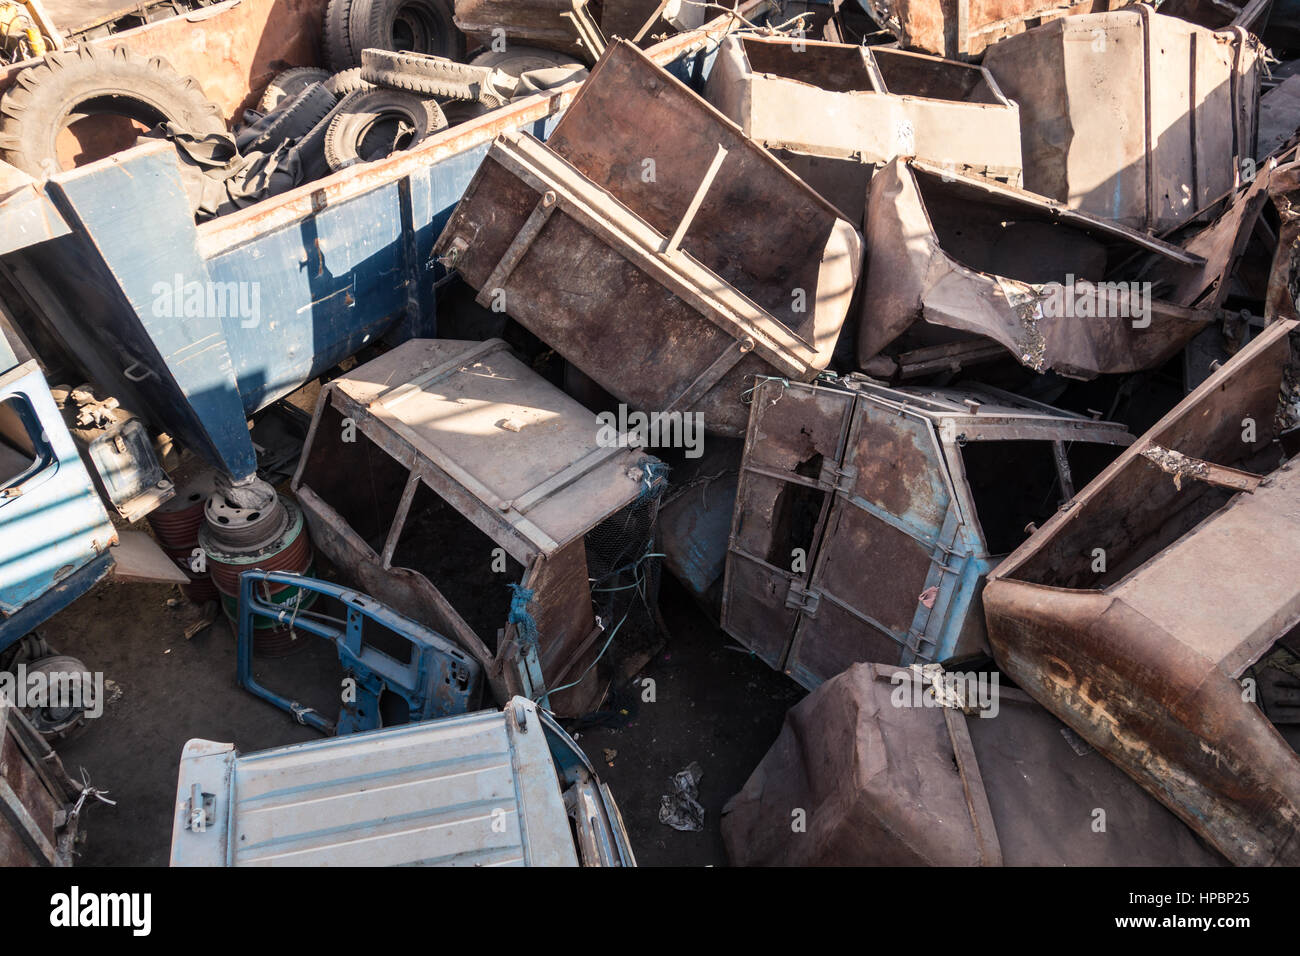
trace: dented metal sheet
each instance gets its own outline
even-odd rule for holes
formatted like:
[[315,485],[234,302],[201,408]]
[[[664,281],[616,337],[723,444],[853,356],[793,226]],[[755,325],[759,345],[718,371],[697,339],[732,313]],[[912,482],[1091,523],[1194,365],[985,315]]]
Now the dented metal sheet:
[[1080,210],[1136,228],[1161,233],[1182,223],[1243,182],[1243,160],[1256,165],[1263,159],[1254,153],[1263,47],[1241,27],[1217,33],[1173,17],[1159,15],[1141,3],[1127,10],[1061,19],[1000,43],[988,51],[983,62],[1006,94],[1020,105],[1026,188]]
[[[1190,830],[1095,751],[1074,749],[1061,724],[1024,694],[992,682],[997,674],[925,672],[875,664],[857,664],[816,690],[788,713],[780,736],[738,794],[723,808],[722,833],[733,865],[1146,866],[1217,866],[1224,861],[1200,844]],[[806,830],[791,827],[791,807],[804,809]],[[1097,807],[1106,809],[1105,827],[1095,827]]]
[[[480,303],[504,310],[620,400],[648,412],[700,412],[705,428],[724,435],[741,435],[748,414],[740,399],[754,374],[775,374],[806,381],[828,364],[854,289],[861,261],[861,236],[837,211],[701,99],[629,43],[611,45],[545,145],[522,133],[499,136],[434,249],[478,291]],[[761,207],[762,217],[736,214]]]
[[1300,323],[1280,322],[1269,327],[1179,404],[1082,492],[1071,509],[1052,518],[990,576],[984,595],[990,642],[996,661],[1011,678],[1125,770],[1235,864],[1294,864],[1300,861],[1300,759],[1238,680],[1300,621],[1300,461],[1282,463],[1276,437],[1298,419],[1292,339]]
[[1021,175],[1020,124],[1016,105],[1003,96],[989,73],[978,66],[903,51],[791,38],[732,35],[723,41],[706,90],[707,98],[754,139],[772,151],[855,223],[861,223],[872,166],[900,155],[919,158],[946,168],[999,178],[1019,186]]
[[953,173],[927,164],[896,159],[873,177],[868,213],[868,258],[857,348],[858,363],[862,368],[910,329],[909,337],[894,348],[938,345],[953,340],[952,330],[986,337],[1001,344],[1027,367],[1077,378],[1154,368],[1172,357],[1211,320],[1211,313],[1157,297],[1157,289],[1144,272],[1160,271],[1147,260],[1152,255],[1163,269],[1204,267],[1205,257],[998,182]]
[[985,645],[978,597],[986,572],[1023,539],[1028,522],[1040,521],[1073,496],[1074,482],[1096,472],[1131,436],[1118,424],[1097,422],[990,389],[895,390],[854,378],[833,386],[763,381],[755,391],[728,552],[722,618],[723,628],[767,663],[810,689],[856,662],[910,663],[948,660],[980,652]]
[[[472,342],[416,339],[329,383],[322,391],[293,487],[305,511],[314,543],[364,589],[407,616],[432,625],[480,661],[498,698],[521,692],[534,699],[569,680],[585,679],[553,704],[566,712],[582,712],[601,689],[590,666],[598,650],[583,536],[604,519],[638,500],[647,477],[644,455],[618,444],[601,444],[594,416],[511,354],[503,341]],[[535,592],[527,606],[539,636],[521,635],[508,606],[507,579]],[[457,547],[478,530],[483,544],[469,569],[439,562],[437,538]],[[518,578],[508,576],[507,557],[516,564]]]

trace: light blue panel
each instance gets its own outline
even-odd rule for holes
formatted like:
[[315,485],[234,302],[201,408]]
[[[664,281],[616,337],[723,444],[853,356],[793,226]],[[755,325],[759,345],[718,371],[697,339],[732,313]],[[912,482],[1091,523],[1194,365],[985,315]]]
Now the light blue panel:
[[[7,400],[36,439],[36,462],[20,475],[5,473],[0,478],[6,487],[0,488],[0,610],[10,616],[106,553],[115,539],[114,528],[96,492],[72,438],[54,402],[37,363],[33,359],[0,375],[0,401]],[[4,640],[16,637],[6,632]]]

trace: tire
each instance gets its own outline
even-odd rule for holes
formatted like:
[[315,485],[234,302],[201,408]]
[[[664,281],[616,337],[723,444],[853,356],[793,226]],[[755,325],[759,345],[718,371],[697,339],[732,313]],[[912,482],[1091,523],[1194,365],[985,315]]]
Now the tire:
[[327,91],[322,83],[316,82],[309,85],[289,101],[274,115],[266,129],[254,140],[243,148],[242,152],[270,152],[286,140],[296,140],[306,135],[337,105],[334,96]]
[[385,150],[382,155],[373,154],[365,148],[364,141],[380,122],[396,119],[412,128],[409,139],[395,150],[408,149],[447,125],[446,119],[437,103],[430,99],[401,91],[386,89],[372,89],[350,94],[340,105],[340,109],[326,132],[324,149],[327,164],[333,172],[358,163],[377,160],[392,153]]
[[332,77],[328,71],[311,67],[295,67],[277,74],[268,85],[257,107],[258,111],[264,114],[269,113],[314,83],[323,83]]
[[374,85],[363,79],[360,66],[333,74],[329,79],[323,82],[324,87],[333,95],[340,99],[350,93],[368,89],[374,89]]
[[349,20],[349,39],[354,56],[358,58],[366,48],[414,52],[460,60],[465,54],[465,39],[453,22],[453,0],[353,0]]
[[535,47],[521,46],[511,46],[503,51],[483,51],[469,60],[470,65],[499,70],[516,78],[527,72],[534,70],[558,67],[585,69],[586,65],[568,53]]
[[449,125],[454,126],[489,112],[494,108],[477,101],[454,100],[441,104],[441,107]]
[[206,98],[196,78],[179,75],[162,57],[142,57],[123,48],[82,47],[48,54],[42,62],[19,72],[12,87],[0,99],[0,159],[40,179],[60,170],[57,152],[57,137],[72,117],[91,115],[122,115],[152,128],[165,121],[197,137],[228,131],[220,108]]
[[[86,707],[25,707],[24,714],[47,743],[66,742],[81,736],[89,727]],[[27,673],[39,672],[51,677],[56,674],[81,675],[89,673],[89,669],[78,659],[64,655],[53,654],[42,658],[27,666]],[[75,682],[82,687],[82,696],[92,689],[79,676]],[[49,680],[50,686],[54,684],[54,680]]]
[[481,101],[490,107],[502,106],[506,98],[497,95],[490,83],[491,69],[467,65],[444,58],[409,52],[395,52],[368,48],[362,51],[362,77],[377,86],[429,96],[456,100]]
[[332,71],[336,73],[359,66],[359,52],[354,55],[350,40],[349,22],[353,0],[329,0],[325,12],[322,47],[324,54],[325,65]]

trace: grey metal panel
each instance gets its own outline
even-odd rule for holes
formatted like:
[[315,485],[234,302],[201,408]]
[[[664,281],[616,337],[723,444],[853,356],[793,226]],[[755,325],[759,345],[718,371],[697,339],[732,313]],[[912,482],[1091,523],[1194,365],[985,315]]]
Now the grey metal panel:
[[[235,755],[231,746],[191,740],[181,764],[172,852],[172,865],[294,866],[505,865],[574,866],[578,860],[556,773],[535,704],[517,698],[504,712],[490,711],[296,745],[245,756]],[[213,823],[205,833],[188,829],[193,784],[216,796]]]

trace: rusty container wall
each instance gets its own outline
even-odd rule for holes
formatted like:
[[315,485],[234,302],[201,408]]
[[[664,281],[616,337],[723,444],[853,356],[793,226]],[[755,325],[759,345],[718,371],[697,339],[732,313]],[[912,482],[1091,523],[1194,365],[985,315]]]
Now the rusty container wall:
[[664,555],[664,567],[677,578],[716,624],[721,615],[723,577],[744,443],[741,439],[709,438],[699,458],[687,458],[671,466],[672,488],[665,496],[659,512],[657,547]]
[[856,662],[903,663],[942,661],[980,653],[985,647],[979,596],[986,573],[1021,541],[1026,523],[1044,518],[1073,495],[1071,471],[1089,475],[1131,438],[1122,426],[1083,418],[992,389],[897,390],[850,378],[838,387],[765,381],[755,391],[727,557],[721,626],[765,662],[811,689]]
[[1028,368],[1084,379],[1157,367],[1178,353],[1209,321],[1212,314],[1150,296],[1152,287],[1138,271],[1148,256],[1177,265],[1204,265],[1205,258],[1123,226],[1067,209],[1040,196],[988,180],[957,174],[923,163],[895,159],[872,179],[866,232],[868,243],[865,288],[861,300],[857,358],[862,368],[907,331],[910,347],[933,345],[976,334],[1000,343]]
[[[1065,738],[1060,722],[1022,693],[992,684],[993,696],[967,695],[970,713],[937,703],[930,674],[882,665],[858,664],[820,687],[788,712],[780,736],[738,794],[723,808],[722,833],[733,865],[823,866],[827,865],[1216,866],[1224,861],[1199,843],[1189,829],[1096,752],[1078,753]],[[793,807],[806,809],[807,831],[795,832],[789,824]],[[1094,829],[1095,807],[1107,808],[1107,827],[1099,832]]]
[[647,412],[697,410],[714,434],[743,435],[748,412],[740,399],[756,374],[808,380],[828,364],[855,286],[861,260],[861,237],[830,205],[715,110],[627,42],[611,44],[545,145],[523,135],[504,135],[496,141],[434,249],[478,291],[480,303],[503,309],[617,398]]
[[454,24],[471,39],[485,45],[491,45],[496,38],[503,36],[508,43],[539,47],[573,54],[590,62],[591,54],[580,43],[578,33],[570,19],[561,16],[574,10],[573,0],[454,0]]
[[[265,87],[276,73],[290,67],[320,63],[319,48],[325,0],[238,0],[154,22],[124,32],[88,41],[84,44],[101,49],[124,47],[144,57],[161,56],[182,76],[193,76],[200,84],[206,97],[219,105],[228,124],[241,121],[244,109],[254,108]],[[0,93],[4,92],[22,70],[40,61],[32,60],[0,68]],[[130,13],[130,3],[121,3],[122,13]]]
[[[513,356],[503,341],[413,340],[329,383],[323,388],[293,488],[303,506],[316,546],[365,591],[457,642],[484,665],[497,697],[521,692],[533,699],[570,681],[586,678],[551,702],[562,713],[585,713],[603,690],[593,665],[598,649],[584,537],[593,527],[637,501],[642,492],[645,456],[628,448],[601,444],[596,417]],[[539,633],[534,654],[510,614],[510,582],[535,592],[527,607]]]
[[731,36],[723,41],[706,89],[708,99],[752,138],[772,151],[852,221],[860,225],[873,166],[900,155],[913,156],[948,168],[1004,179],[1018,186],[1021,174],[1020,129],[1017,107],[1002,95],[988,73],[982,67],[907,52],[799,39]]
[[72,866],[74,862],[73,849],[78,822],[73,806],[79,793],[67,776],[60,760],[27,719],[0,694],[0,867]]
[[1144,4],[1128,10],[1057,20],[990,48],[983,62],[1006,94],[1020,105],[1026,188],[1080,210],[1139,229],[1162,233],[1182,223],[1241,183],[1242,160],[1262,161],[1254,154],[1262,46],[1241,28],[1217,33],[1176,18],[1157,14]]
[[1100,12],[1125,6],[1130,0],[1084,0],[1080,3],[1046,0],[858,0],[860,6],[884,28],[898,37],[902,46],[952,58],[975,57],[1003,38],[1019,34],[1037,24],[1069,15]]
[[1138,781],[1235,864],[1300,864],[1300,757],[1237,681],[1300,621],[1300,509],[1300,462],[1279,465],[1277,430],[1293,423],[1297,413],[1291,340],[1300,323],[1273,324],[1188,396],[1084,490],[1069,511],[1051,518],[990,577],[984,596],[990,643],[997,662],[1011,678]]

